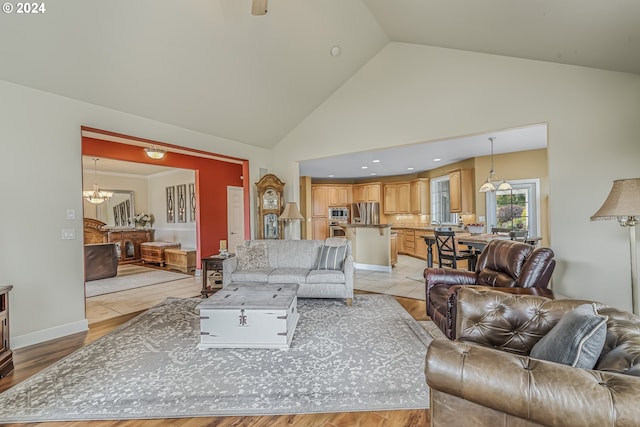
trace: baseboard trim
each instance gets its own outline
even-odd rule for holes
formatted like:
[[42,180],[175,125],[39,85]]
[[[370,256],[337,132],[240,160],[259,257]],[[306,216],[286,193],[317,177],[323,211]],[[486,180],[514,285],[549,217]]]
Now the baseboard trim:
[[374,265],[358,263],[354,263],[354,268],[357,269],[376,271],[385,272],[392,272],[392,267],[390,266]]
[[83,332],[88,330],[88,319],[84,319],[79,321],[62,325],[56,327],[50,328],[27,334],[11,337],[11,349],[13,350],[41,343],[47,341],[59,338],[76,333]]

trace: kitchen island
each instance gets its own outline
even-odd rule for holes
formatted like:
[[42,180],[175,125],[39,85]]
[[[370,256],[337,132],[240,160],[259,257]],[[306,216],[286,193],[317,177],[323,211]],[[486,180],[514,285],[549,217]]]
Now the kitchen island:
[[351,241],[352,245],[352,252],[354,260],[354,268],[359,269],[388,272],[392,272],[391,241],[391,224],[361,224],[356,223],[341,225],[345,230],[345,237]]

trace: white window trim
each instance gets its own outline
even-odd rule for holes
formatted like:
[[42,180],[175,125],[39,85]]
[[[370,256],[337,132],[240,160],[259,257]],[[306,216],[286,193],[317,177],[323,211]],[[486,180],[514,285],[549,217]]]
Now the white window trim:
[[[540,201],[540,178],[535,178],[533,179],[509,180],[507,181],[511,184],[535,184],[535,199],[536,207],[535,223],[532,223],[533,227],[530,226],[530,230],[532,234],[537,236],[540,235],[541,224],[540,215],[541,206]],[[497,221],[495,209],[490,209],[490,207],[495,207],[496,203],[495,192],[486,192],[486,201],[485,210],[486,216],[487,232],[490,232],[492,224],[496,224]]]

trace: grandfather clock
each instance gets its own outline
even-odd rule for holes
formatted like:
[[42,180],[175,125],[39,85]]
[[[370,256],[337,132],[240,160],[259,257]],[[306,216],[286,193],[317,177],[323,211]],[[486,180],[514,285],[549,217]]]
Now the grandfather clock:
[[257,189],[258,227],[258,239],[283,239],[283,224],[277,220],[284,208],[283,193],[284,184],[279,178],[272,174],[266,174],[256,183]]

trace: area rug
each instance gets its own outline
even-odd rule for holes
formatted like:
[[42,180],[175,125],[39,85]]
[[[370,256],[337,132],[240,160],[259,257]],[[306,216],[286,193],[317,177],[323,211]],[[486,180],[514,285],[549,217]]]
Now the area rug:
[[118,266],[118,275],[114,277],[89,281],[85,283],[86,291],[86,297],[91,297],[101,295],[147,286],[193,277],[186,274],[133,265],[127,266]]
[[72,354],[0,395],[0,423],[21,422],[164,418],[232,415],[262,415],[428,408],[429,397],[423,371],[427,345],[433,339],[402,307],[393,297],[386,295],[357,295],[350,308],[341,300],[300,299],[298,303],[300,317],[290,350],[252,349],[196,349],[199,339],[199,312],[195,309],[202,299],[169,299],[126,323],[113,332]]

